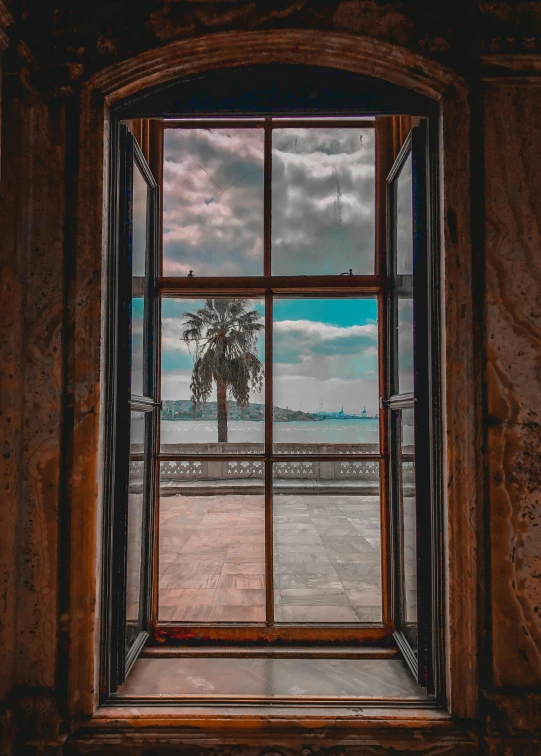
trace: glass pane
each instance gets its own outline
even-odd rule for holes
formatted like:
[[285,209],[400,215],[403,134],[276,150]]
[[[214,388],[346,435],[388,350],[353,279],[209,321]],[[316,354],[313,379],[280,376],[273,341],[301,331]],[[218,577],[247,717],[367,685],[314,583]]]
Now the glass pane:
[[148,191],[146,182],[136,162],[134,160],[133,179],[132,236],[132,333],[131,362],[131,393],[135,395],[143,395],[145,390],[144,379],[144,331],[146,256],[147,234],[147,211],[148,207],[147,196]]
[[126,642],[128,649],[142,630],[141,602],[142,594],[143,536],[144,501],[144,480],[145,464],[142,458],[144,447],[145,425],[145,413],[139,412],[131,412],[130,437],[130,458],[128,492],[127,560],[126,569]]
[[412,172],[412,159],[410,154],[405,161],[399,175],[396,180],[397,223],[396,234],[396,262],[398,275],[413,273],[413,195]]
[[379,478],[379,462],[374,460],[358,461],[347,460],[320,462],[304,461],[275,463],[273,483],[275,622],[312,623],[360,623],[381,621],[381,570]]
[[413,298],[399,298],[397,311],[398,317],[397,323],[398,359],[398,382],[397,393],[405,393],[414,392],[414,334],[413,311]]
[[144,297],[132,297],[132,304],[131,341],[131,394],[141,396],[144,394],[144,324],[145,302]]
[[148,188],[147,184],[136,162],[134,160],[133,183],[133,194],[132,198],[133,202],[132,251],[132,275],[145,277],[146,272],[147,219],[148,204],[147,199]]
[[264,304],[261,300],[223,298],[210,300],[164,299],[162,303],[162,376],[161,451],[165,453],[262,453],[264,446]]
[[263,187],[264,133],[262,129],[203,128],[199,129],[166,129],[164,135],[163,221],[163,271],[166,276],[187,276],[192,270],[194,276],[254,276],[263,274]]
[[417,556],[416,533],[417,526],[415,481],[414,408],[401,411],[401,439],[402,517],[404,584],[404,607],[403,630],[414,651],[417,651],[418,641],[417,608]]
[[212,623],[219,622],[265,622],[265,561],[264,466],[262,461],[239,461],[223,459],[218,461],[162,461],[160,467],[159,597],[158,619],[163,621]]
[[274,447],[276,453],[377,453],[379,449],[378,329],[377,322],[377,303],[375,299],[277,299],[274,303],[273,348],[274,378]]
[[374,129],[330,128],[283,128],[273,130],[272,167],[272,274],[277,275],[315,275],[347,273],[351,269],[354,275],[373,274],[375,261],[375,146]]

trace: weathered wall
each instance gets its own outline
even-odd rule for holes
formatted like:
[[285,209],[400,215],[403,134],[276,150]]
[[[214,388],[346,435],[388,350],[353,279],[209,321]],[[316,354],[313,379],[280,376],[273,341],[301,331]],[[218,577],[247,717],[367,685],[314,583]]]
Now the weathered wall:
[[540,83],[493,84],[487,87],[485,102],[486,144],[486,313],[485,332],[487,356],[486,374],[488,413],[487,449],[491,524],[491,575],[493,666],[494,681],[497,686],[532,687],[541,685],[541,272],[541,144],[540,139],[541,87]]
[[0,207],[2,278],[2,363],[3,483],[0,536],[0,553],[2,561],[2,641],[0,645],[0,681],[4,700],[10,692],[15,698],[30,699],[50,710],[51,691],[56,687],[59,614],[58,548],[63,392],[62,326],[65,313],[63,249],[65,189],[64,178],[64,102],[45,104],[12,76],[4,84],[3,141],[4,148]]
[[[79,517],[80,510],[67,511],[61,482],[64,409],[72,405],[63,388],[67,380],[70,396],[81,391],[88,409],[78,417],[68,416],[67,439],[94,433],[97,454],[97,424],[91,417],[99,397],[77,375],[91,373],[92,366],[77,367],[77,342],[89,338],[88,323],[99,351],[99,301],[92,296],[100,287],[81,250],[74,250],[64,207],[74,200],[72,183],[66,192],[65,140],[76,139],[76,118],[66,129],[66,110],[77,97],[79,83],[103,68],[171,41],[215,32],[286,27],[318,29],[365,35],[404,47],[451,66],[475,87],[480,75],[479,55],[495,56],[483,63],[486,72],[541,72],[541,4],[529,2],[480,2],[412,0],[285,0],[281,2],[168,2],[161,0],[79,3],[43,0],[38,3],[13,2],[12,44],[6,56],[2,124],[2,177],[0,203],[2,285],[1,310],[2,499],[0,517],[0,700],[25,699],[29,720],[21,719],[21,732],[54,741],[62,692],[68,678],[63,643],[69,617],[63,615],[69,566],[66,520]],[[486,405],[486,463],[487,582],[477,586],[481,602],[486,598],[486,622],[479,629],[485,664],[480,676],[487,703],[490,753],[538,753],[541,749],[527,733],[539,728],[541,672],[541,472],[540,462],[541,330],[541,138],[541,81],[527,78],[487,83],[484,90],[484,129],[474,135],[471,145],[484,154],[485,221],[478,202],[474,224],[485,229],[485,267],[482,235],[477,237],[475,268],[485,275],[475,294],[484,300],[484,342]],[[76,456],[73,465],[81,498],[95,496],[96,479],[84,481],[85,461]],[[85,627],[94,609],[81,599],[71,617],[72,634]],[[87,315],[78,323],[70,322],[66,304],[79,298],[88,302]],[[100,219],[84,217],[84,198],[79,197],[79,223],[90,227]],[[17,730],[7,712],[0,744]],[[72,170],[91,171],[92,154],[87,164]],[[80,663],[75,646],[70,663]],[[97,145],[93,154],[103,158]]]

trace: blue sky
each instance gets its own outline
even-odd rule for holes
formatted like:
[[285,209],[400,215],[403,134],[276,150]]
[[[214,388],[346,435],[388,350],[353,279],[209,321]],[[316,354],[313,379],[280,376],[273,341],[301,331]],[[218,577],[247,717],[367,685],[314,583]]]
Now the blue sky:
[[[375,299],[276,299],[274,306],[274,389],[276,405],[309,411],[318,411],[323,404],[323,409],[330,411],[343,407],[348,412],[360,411],[366,405],[369,410],[376,410],[378,401],[377,364],[377,304]],[[181,342],[183,313],[203,305],[203,300],[164,299],[162,313],[162,394],[165,399],[189,398],[189,387],[193,358],[188,346]],[[263,302],[252,300],[254,308],[263,313]],[[264,342],[261,336],[258,348],[262,360],[264,356]],[[262,401],[263,397],[254,395],[251,401]]]

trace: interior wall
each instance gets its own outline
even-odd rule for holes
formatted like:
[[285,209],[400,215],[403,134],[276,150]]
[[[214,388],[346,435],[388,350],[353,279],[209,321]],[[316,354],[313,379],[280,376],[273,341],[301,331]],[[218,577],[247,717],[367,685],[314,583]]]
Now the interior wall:
[[[77,446],[63,447],[73,394],[87,390],[77,379],[76,348],[70,338],[73,297],[100,291],[92,270],[72,271],[82,252],[73,246],[64,210],[74,186],[66,183],[65,146],[80,132],[74,120],[66,128],[66,110],[79,97],[80,85],[97,71],[173,40],[220,31],[285,26],[348,32],[388,42],[442,62],[464,75],[482,99],[484,126],[471,143],[483,146],[484,218],[478,209],[473,222],[485,230],[473,253],[484,274],[474,296],[484,298],[482,328],[485,413],[478,431],[485,443],[486,485],[480,531],[486,526],[485,556],[475,599],[485,610],[478,631],[483,660],[479,686],[483,717],[471,726],[481,734],[480,752],[495,754],[538,754],[541,714],[541,528],[539,435],[541,279],[540,263],[541,171],[540,124],[541,15],[535,3],[464,3],[434,4],[366,1],[260,3],[176,3],[143,1],[124,7],[97,1],[89,24],[87,5],[42,3],[25,11],[15,2],[10,48],[4,55],[0,207],[2,284],[2,472],[3,494],[0,510],[0,746],[0,754],[12,754],[16,739],[59,748],[70,728],[64,706],[70,666],[77,663],[77,649],[68,657],[65,641],[69,626],[83,629],[95,607],[80,607],[75,625],[66,598],[69,570],[66,520],[79,516],[80,499],[75,497],[68,512],[61,473],[72,454],[76,484],[90,492],[97,480],[82,481]],[[96,338],[96,302],[89,303],[89,316],[77,324],[77,339]],[[96,397],[89,396],[86,416],[70,421],[81,437],[91,427]],[[445,218],[452,239],[454,220]]]
[[[0,711],[0,743],[9,743],[18,726],[28,726],[25,713],[40,720],[44,731],[59,728],[56,699],[61,618],[59,611],[59,533],[61,513],[62,440],[65,396],[63,334],[66,312],[64,281],[65,167],[65,102],[47,103],[23,86],[16,76],[4,79],[3,125],[3,160],[0,193],[1,259],[2,280],[1,413],[3,451],[0,514],[1,605],[0,680],[1,699],[8,706]],[[13,707],[18,710],[18,722],[13,721]]]
[[485,124],[486,280],[485,325],[487,413],[487,456],[491,534],[490,591],[493,683],[497,688],[534,689],[541,685],[541,254],[541,145],[538,132],[541,115],[541,82],[502,82],[488,84],[485,95]]

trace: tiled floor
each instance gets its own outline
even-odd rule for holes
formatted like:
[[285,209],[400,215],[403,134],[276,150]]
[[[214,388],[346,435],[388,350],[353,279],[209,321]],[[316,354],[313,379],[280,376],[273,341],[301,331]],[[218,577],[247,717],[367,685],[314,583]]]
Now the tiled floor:
[[[274,501],[275,619],[279,622],[373,622],[381,619],[379,499],[372,496],[299,495],[276,495]],[[162,497],[160,504],[160,555],[159,620],[187,622],[265,621],[264,558],[264,497],[256,495],[218,494],[213,496],[182,496]]]

